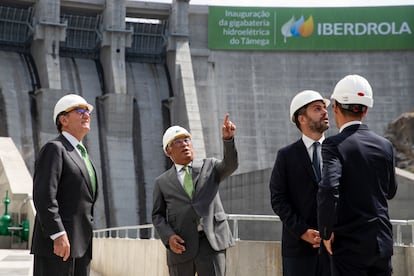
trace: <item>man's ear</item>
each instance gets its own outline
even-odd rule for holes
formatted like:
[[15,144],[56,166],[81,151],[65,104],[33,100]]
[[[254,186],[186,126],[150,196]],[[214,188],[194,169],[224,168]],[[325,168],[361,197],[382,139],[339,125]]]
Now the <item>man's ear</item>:
[[361,119],[364,118],[365,118],[365,115],[366,117],[368,110],[368,106],[362,113]]
[[333,111],[334,113],[338,113],[338,105],[335,103],[333,103],[332,108],[333,106]]
[[65,125],[67,125],[68,121],[68,120],[67,116],[63,115],[60,115],[58,119],[60,123],[64,126]]
[[300,125],[303,125],[301,124],[305,123],[306,119],[306,116],[302,115],[298,115],[297,119]]

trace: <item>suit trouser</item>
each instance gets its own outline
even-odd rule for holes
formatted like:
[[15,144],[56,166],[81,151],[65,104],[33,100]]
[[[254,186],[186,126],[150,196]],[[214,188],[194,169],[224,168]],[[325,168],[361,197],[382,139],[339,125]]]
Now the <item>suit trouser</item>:
[[324,246],[322,244],[319,250],[319,254],[314,255],[310,256],[290,257],[282,257],[283,265],[283,276],[331,276],[330,262],[330,258]]
[[283,260],[283,276],[330,276],[330,267],[329,263],[322,264],[318,255],[313,256],[289,257],[283,257],[282,262]]
[[188,262],[175,265],[169,267],[169,272],[170,276],[194,276],[197,271],[197,276],[225,276],[226,264],[226,255],[225,250],[219,251],[215,251],[211,246],[204,232],[200,232],[199,243],[199,251],[195,259]]
[[34,262],[33,275],[36,276],[89,276],[90,270],[90,260],[91,262],[90,255],[86,254],[80,258],[69,258],[66,262],[60,257],[56,256],[50,257],[46,257],[34,255]]
[[392,274],[392,270],[391,257],[387,257],[383,258],[379,256],[344,256],[333,255],[331,258],[331,262],[332,276],[350,276],[348,275],[356,276],[389,276]]

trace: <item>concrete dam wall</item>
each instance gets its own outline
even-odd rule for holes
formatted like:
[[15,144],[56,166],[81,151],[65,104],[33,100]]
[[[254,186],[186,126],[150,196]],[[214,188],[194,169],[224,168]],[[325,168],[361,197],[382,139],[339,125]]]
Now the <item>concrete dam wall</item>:
[[[414,51],[304,51],[296,52],[274,51],[215,51],[208,49],[208,7],[194,6],[185,1],[174,1],[174,6],[167,4],[107,0],[83,1],[63,1],[47,0],[41,1],[15,0],[2,2],[3,9],[33,9],[27,22],[33,31],[27,38],[24,50],[12,47],[0,38],[0,113],[3,119],[0,125],[0,135],[11,137],[22,155],[31,174],[37,152],[44,143],[58,134],[51,119],[54,105],[61,96],[69,92],[80,94],[97,108],[92,114],[92,129],[84,141],[100,173],[101,187],[96,212],[96,228],[139,224],[151,221],[153,179],[170,165],[161,148],[162,133],[170,125],[179,123],[194,133],[197,157],[222,156],[220,132],[223,115],[228,112],[237,126],[236,143],[239,151],[240,165],[231,188],[223,191],[224,206],[241,213],[244,207],[249,206],[245,213],[269,212],[267,187],[269,170],[273,165],[278,149],[300,137],[300,133],[288,119],[290,100],[298,91],[313,88],[329,98],[336,82],[345,75],[353,73],[365,76],[370,82],[374,91],[374,106],[369,112],[365,122],[377,133],[383,134],[388,124],[402,113],[414,109]],[[143,37],[150,42],[149,35],[139,35],[126,26],[125,18],[130,17],[158,19],[166,25],[161,33],[153,31],[163,42],[148,45],[149,50],[161,45],[157,59],[150,59],[144,50],[132,57],[129,52]],[[68,41],[73,38],[70,24],[65,26],[61,19],[70,15],[96,18],[97,28],[86,35],[94,43],[93,47],[67,51]],[[338,132],[331,114],[331,126],[326,135]],[[7,20],[0,18],[0,35],[10,29],[2,28]],[[251,181],[263,188],[250,190]],[[144,27],[151,29],[153,23],[142,23]]]
[[[79,93],[95,105],[97,112],[93,114],[91,130],[84,141],[95,161],[96,166],[101,175],[103,185],[97,208],[103,210],[105,206],[112,213],[98,212],[98,221],[105,227],[104,221],[110,220],[113,225],[135,224],[139,222],[139,215],[146,217],[146,212],[140,214],[140,210],[151,210],[151,202],[145,200],[145,196],[141,195],[145,189],[141,190],[137,183],[145,183],[151,188],[152,179],[162,172],[165,159],[158,140],[163,131],[162,108],[162,101],[169,97],[165,66],[154,64],[130,63],[127,67],[129,95],[120,95],[116,94],[104,95],[95,61],[86,59],[61,58],[62,72],[62,90],[44,89],[33,91],[31,76],[28,70],[28,62],[22,54],[0,51],[1,89],[2,107],[4,120],[2,124],[1,135],[12,137],[23,156],[29,169],[33,173],[35,154],[45,142],[57,136],[57,131],[53,124],[52,115],[54,103],[64,94],[70,92]],[[153,193],[150,188],[146,193]],[[145,203],[140,206],[138,202]],[[141,131],[143,125],[145,130]]]

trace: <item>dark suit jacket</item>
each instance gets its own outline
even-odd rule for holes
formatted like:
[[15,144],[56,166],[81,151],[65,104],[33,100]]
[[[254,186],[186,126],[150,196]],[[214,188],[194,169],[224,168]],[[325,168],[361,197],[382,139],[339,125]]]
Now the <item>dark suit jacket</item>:
[[202,224],[205,234],[213,249],[217,251],[226,249],[233,244],[233,240],[223,207],[218,193],[219,183],[237,169],[238,165],[237,153],[233,139],[224,141],[224,156],[223,160],[218,160],[214,158],[209,158],[202,160],[194,160],[192,166],[192,177],[195,188],[193,199],[190,199],[178,179],[175,166],[174,165],[168,170],[156,179],[153,194],[153,200],[152,221],[164,245],[169,248],[168,240],[172,235],[176,234],[182,237],[185,242],[186,251],[182,254],[175,254],[171,250],[167,250],[167,261],[168,265],[172,265],[189,261],[193,259],[198,252],[199,242],[199,236],[197,228],[198,220]]
[[91,250],[93,223],[93,209],[97,192],[93,195],[90,179],[87,168],[83,160],[70,143],[62,134],[55,139],[45,144],[39,153],[35,166],[33,190],[33,198],[37,213],[36,213],[31,253],[49,257],[55,256],[53,253],[53,242],[50,236],[61,231],[66,231],[70,244],[71,258],[83,257],[87,252],[91,257]]
[[311,245],[300,238],[308,228],[317,229],[316,195],[318,186],[309,155],[302,139],[279,150],[271,176],[270,182],[271,204],[274,211],[280,218],[283,223],[282,242],[282,255],[288,257],[310,256],[318,254],[318,249],[314,249]]
[[397,187],[395,176],[394,157],[393,148],[390,142],[369,130],[366,125],[351,125],[338,134],[326,139],[322,145],[323,167],[323,179],[320,185],[318,195],[318,216],[322,239],[329,239],[333,230],[335,237],[332,247],[334,255],[357,255],[372,256],[379,255],[383,257],[391,256],[393,251],[392,226],[389,219],[387,199],[393,198],[396,193]]

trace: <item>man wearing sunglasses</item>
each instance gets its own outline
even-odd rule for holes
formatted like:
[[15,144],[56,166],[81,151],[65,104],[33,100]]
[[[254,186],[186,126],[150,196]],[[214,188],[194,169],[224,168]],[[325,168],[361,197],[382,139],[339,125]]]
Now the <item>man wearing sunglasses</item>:
[[34,276],[57,276],[61,275],[84,276],[89,275],[92,252],[93,209],[97,194],[97,176],[82,141],[90,129],[90,121],[93,108],[85,99],[78,95],[70,94],[61,98],[56,104],[54,110],[53,120],[60,135],[43,146],[38,155],[35,165],[35,171],[33,181],[33,197],[36,213],[31,253],[34,254]]
[[173,126],[167,129],[163,137],[163,149],[165,153],[175,163],[172,167],[156,179],[153,194],[153,202],[152,221],[163,243],[167,249],[167,261],[170,276],[194,276],[195,274],[207,276],[225,276],[225,250],[234,243],[218,191],[219,185],[222,180],[233,173],[238,167],[237,153],[234,142],[234,135],[236,127],[229,119],[229,114],[226,114],[222,127],[222,131],[224,158],[220,160],[213,158],[207,158],[203,160],[195,160],[194,155],[191,134],[185,129],[179,126]]

